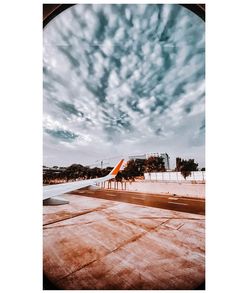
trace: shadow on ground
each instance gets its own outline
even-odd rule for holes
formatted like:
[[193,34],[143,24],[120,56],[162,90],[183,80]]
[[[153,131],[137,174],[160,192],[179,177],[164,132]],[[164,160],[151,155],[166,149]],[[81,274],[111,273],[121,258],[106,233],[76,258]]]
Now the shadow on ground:
[[[43,275],[43,290],[60,290],[60,289],[56,287],[56,286],[51,283],[45,275]],[[205,290],[205,282],[201,284],[198,288],[194,289],[195,290]]]

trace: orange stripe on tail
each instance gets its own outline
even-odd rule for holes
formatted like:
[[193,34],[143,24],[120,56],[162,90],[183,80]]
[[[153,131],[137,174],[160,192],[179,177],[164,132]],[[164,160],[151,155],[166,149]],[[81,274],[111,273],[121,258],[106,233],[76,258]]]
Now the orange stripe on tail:
[[124,159],[122,159],[114,168],[111,172],[110,175],[117,175],[123,163]]

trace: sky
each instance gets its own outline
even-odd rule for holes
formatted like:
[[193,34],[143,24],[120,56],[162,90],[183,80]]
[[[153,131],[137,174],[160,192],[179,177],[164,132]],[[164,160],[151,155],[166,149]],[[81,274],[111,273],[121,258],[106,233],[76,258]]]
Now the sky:
[[68,166],[74,163],[86,165],[98,165],[102,159],[105,165],[112,165],[122,157],[130,155],[158,152],[168,153],[170,157],[170,167],[175,168],[175,157],[194,158],[199,164],[199,168],[205,167],[205,22],[195,14],[178,4],[157,5],[153,4],[144,5],[104,4],[78,4],[67,9],[55,18],[44,28],[43,41],[43,162],[45,166]]

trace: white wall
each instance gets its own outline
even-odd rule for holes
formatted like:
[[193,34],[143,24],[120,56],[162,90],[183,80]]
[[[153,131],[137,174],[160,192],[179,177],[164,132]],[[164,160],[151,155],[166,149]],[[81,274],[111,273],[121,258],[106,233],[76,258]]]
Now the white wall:
[[192,171],[190,176],[186,177],[186,181],[185,179],[182,175],[181,172],[160,172],[144,173],[145,180],[148,181],[168,181],[177,182],[184,181],[186,182],[197,181],[201,182],[200,181],[204,182],[206,180],[205,175],[205,171]]
[[113,181],[111,182],[105,182],[100,185],[102,188],[120,190],[124,190],[132,192],[137,192],[157,194],[168,195],[174,194],[178,196],[192,197],[199,198],[205,198],[205,184],[199,183],[183,182],[155,181],[146,181],[142,181],[128,182],[130,181],[118,182]]

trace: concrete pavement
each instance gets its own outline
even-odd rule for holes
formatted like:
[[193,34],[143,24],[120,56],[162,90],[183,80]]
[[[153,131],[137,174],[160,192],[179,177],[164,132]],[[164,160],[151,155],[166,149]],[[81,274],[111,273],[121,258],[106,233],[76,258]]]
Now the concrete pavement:
[[205,280],[205,217],[200,215],[121,202],[80,195],[63,195],[71,204],[59,206],[44,206],[43,246],[44,250],[44,274],[52,284],[61,289],[194,289],[200,286]]

